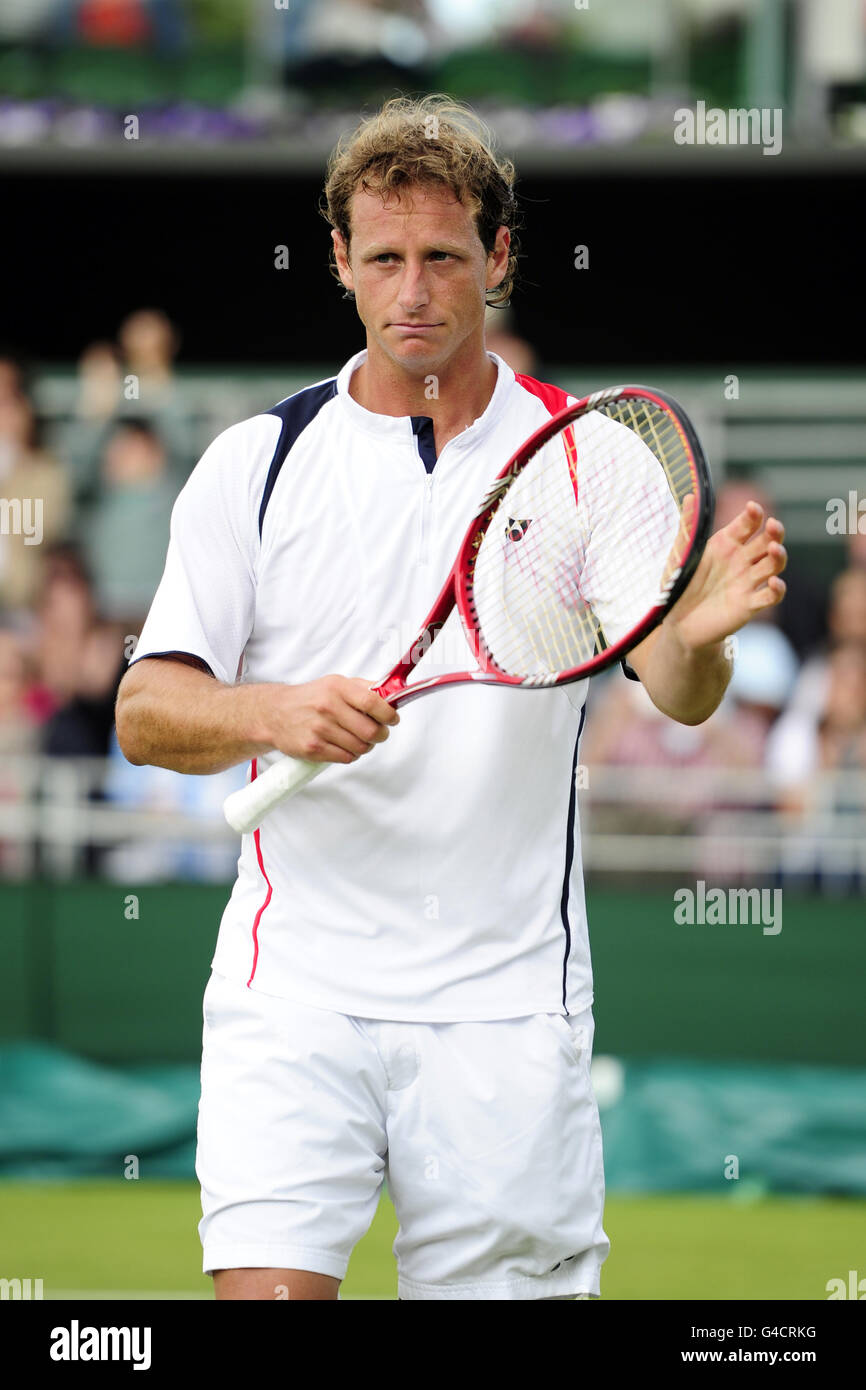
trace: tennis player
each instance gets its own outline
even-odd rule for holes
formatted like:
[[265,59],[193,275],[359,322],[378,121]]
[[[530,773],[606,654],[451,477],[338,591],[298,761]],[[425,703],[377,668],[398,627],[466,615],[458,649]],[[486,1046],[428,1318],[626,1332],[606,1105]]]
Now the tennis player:
[[[507,302],[516,270],[514,175],[471,112],[436,98],[391,101],[334,151],[325,188],[335,270],[366,328],[366,345],[339,372],[218,436],[177,499],[164,575],[118,698],[117,735],[129,761],[209,774],[272,752],[348,765],[277,808],[244,843],[206,989],[197,1168],[202,1190],[204,1266],[220,1299],[336,1299],[352,1248],[370,1226],[385,1179],[400,1222],[395,1248],[401,1299],[538,1300],[595,1297],[609,1244],[603,1228],[604,1186],[599,1118],[590,1083],[593,994],[574,789],[587,683],[522,696],[497,688],[453,687],[397,713],[368,688],[393,662],[438,593],[480,497],[513,450],[570,396],[513,371],[484,345],[485,306]],[[732,670],[723,639],[783,596],[783,527],[752,503],[709,543],[687,591],[665,622],[631,653],[630,664],[660,710],[688,725],[702,722],[718,705]]]

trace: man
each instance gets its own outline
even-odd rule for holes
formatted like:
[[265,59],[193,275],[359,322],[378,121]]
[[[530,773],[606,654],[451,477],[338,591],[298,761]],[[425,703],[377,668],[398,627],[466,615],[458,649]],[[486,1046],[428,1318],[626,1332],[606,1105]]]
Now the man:
[[[390,102],[331,157],[326,193],[336,271],[366,328],[367,347],[328,380],[223,433],[207,451],[176,504],[166,571],[118,699],[118,737],[129,760],[202,774],[250,759],[253,773],[279,753],[349,765],[324,775],[244,839],[237,881],[225,912],[207,994],[197,1170],[202,1184],[204,1265],[220,1298],[335,1299],[353,1246],[369,1226],[385,1178],[401,1225],[395,1245],[401,1299],[564,1299],[599,1296],[599,1269],[606,1255],[600,1127],[590,1084],[592,987],[575,808],[575,768],[587,683],[517,697],[508,690],[455,687],[397,713],[369,689],[430,608],[479,499],[513,448],[567,400],[565,392],[516,375],[484,347],[485,301],[505,302],[515,273],[513,168],[497,161],[472,113],[430,97]],[[782,528],[751,505],[711,542],[681,603],[629,659],[654,701],[675,719],[698,724],[718,706],[730,673],[723,639],[784,594]]]

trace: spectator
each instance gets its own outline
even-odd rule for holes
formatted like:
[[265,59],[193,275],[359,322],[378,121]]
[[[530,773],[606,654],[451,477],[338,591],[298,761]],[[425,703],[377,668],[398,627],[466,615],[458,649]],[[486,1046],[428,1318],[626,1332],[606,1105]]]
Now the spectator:
[[[30,696],[30,680],[25,650],[19,634],[8,629],[0,629],[0,755],[27,755],[37,744],[37,720]],[[6,777],[0,781],[0,788],[5,789]]]
[[135,48],[152,45],[163,51],[171,52],[182,47],[188,39],[187,18],[182,0],[60,0],[60,13],[53,26],[54,35],[58,40],[79,42],[92,47]]
[[58,443],[59,451],[64,461],[75,506],[80,508],[94,502],[99,486],[99,459],[106,434],[115,415],[122,407],[122,384],[120,352],[111,342],[95,342],[86,348],[79,358],[77,392],[74,415],[62,428]]
[[79,360],[79,372],[77,413],[80,419],[105,422],[118,410],[122,384],[120,352],[112,342],[95,342],[85,349]]
[[147,421],[165,443],[170,481],[176,495],[184,484],[195,461],[198,445],[193,433],[188,407],[180,397],[173,369],[179,341],[176,329],[162,310],[146,309],[133,312],[120,324],[118,345],[100,340],[83,351],[78,364],[78,392],[75,418],[66,426],[61,449],[70,471],[77,504],[85,506],[95,503],[101,491],[100,470],[108,439],[119,420]]
[[[7,629],[0,629],[0,804],[17,802],[28,795],[29,773],[32,769],[29,757],[38,745],[38,724],[28,697],[30,684],[26,658],[19,635]],[[25,873],[28,867],[27,846],[13,840],[5,841],[0,832],[0,873],[9,876]]]
[[25,379],[24,370],[19,361],[13,356],[4,352],[0,352],[0,402],[28,394]]
[[69,519],[69,490],[65,474],[53,457],[38,446],[34,413],[28,398],[12,387],[8,375],[5,393],[0,389],[0,495],[3,505],[0,515],[0,605],[13,611],[25,609],[34,602],[41,578],[43,545],[62,538]]
[[815,724],[824,702],[828,677],[828,656],[833,647],[850,642],[866,645],[866,567],[848,569],[837,575],[831,587],[826,620],[826,638],[804,664],[790,702],[792,710],[804,713]]
[[196,459],[196,444],[192,437],[187,408],[179,393],[174,372],[174,361],[178,353],[180,340],[178,331],[163,311],[156,309],[142,309],[132,312],[121,324],[118,336],[123,366],[123,399],[118,411],[121,416],[130,415],[146,419],[161,436],[168,451],[168,466],[177,491],[183,485]]
[[866,525],[861,515],[858,519],[858,526],[863,527],[852,534],[849,539],[848,554],[849,566],[854,569],[866,569]]
[[[723,707],[735,708],[740,715],[747,712],[762,722],[765,737],[785,707],[797,678],[798,662],[793,649],[779,627],[767,623],[759,625],[750,624],[736,634],[736,651],[733,674],[724,699]],[[764,758],[759,757],[756,765],[760,766]]]
[[525,375],[534,375],[537,365],[537,360],[534,348],[517,332],[512,311],[507,308],[497,308],[492,306],[487,309],[485,319],[485,340],[488,350],[500,356],[515,373]]
[[766,719],[760,714],[730,698],[706,722],[696,726],[684,726],[668,718],[655,707],[640,682],[624,681],[615,674],[604,681],[603,693],[591,709],[582,746],[582,759],[591,769],[600,763],[616,767],[658,768],[660,773],[658,793],[651,806],[643,802],[637,820],[624,807],[617,808],[617,820],[621,828],[626,815],[632,830],[640,830],[644,823],[658,825],[660,813],[682,828],[692,828],[695,816],[713,809],[718,802],[709,777],[699,795],[670,775],[672,770],[750,768],[760,766],[767,729]]
[[421,86],[437,35],[424,0],[319,0],[304,7],[302,25],[292,27],[286,74],[287,81],[322,95],[363,91],[369,101],[373,92],[404,83],[408,71]]
[[103,615],[124,625],[127,631],[135,632],[152,599],[162,573],[168,537],[171,512],[176,490],[168,475],[167,453],[160,438],[147,422],[130,420],[117,424],[108,439],[103,456],[100,494],[83,526],[86,556],[93,577],[97,604]]
[[780,803],[784,809],[801,812],[809,808],[816,773],[838,770],[866,771],[866,644],[848,641],[835,647],[826,658],[825,678],[820,707],[814,712],[796,706],[785,713],[772,733],[768,750],[768,769],[779,792]]
[[[757,616],[758,627],[750,639],[757,642],[768,623],[782,631],[787,639],[787,645],[802,661],[824,632],[824,599],[817,585],[795,565],[789,564],[785,577],[787,589],[785,602],[781,605],[764,611]],[[779,514],[772,499],[764,488],[753,479],[738,478],[722,484],[717,497],[714,529],[724,527],[738,514],[749,499],[753,498],[761,504],[766,515]]]
[[89,578],[78,553],[69,546],[55,549],[47,558],[46,573],[30,636],[30,652],[39,683],[33,697],[43,715],[42,742],[44,752],[57,756],[104,756],[113,724],[114,695],[126,665],[123,649],[124,634],[119,627],[101,621],[97,613]]
[[142,399],[147,398],[149,404],[157,406],[162,398],[173,394],[173,363],[179,346],[177,333],[167,316],[161,310],[141,309],[130,314],[122,323],[119,332],[119,346],[128,371],[134,373],[138,379]]

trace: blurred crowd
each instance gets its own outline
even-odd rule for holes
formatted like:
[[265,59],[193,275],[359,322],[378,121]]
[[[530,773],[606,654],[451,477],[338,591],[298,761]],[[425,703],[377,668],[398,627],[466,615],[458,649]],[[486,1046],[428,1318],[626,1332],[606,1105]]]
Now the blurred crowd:
[[[116,339],[88,345],[78,364],[75,408],[46,443],[27,373],[14,356],[0,354],[0,751],[0,797],[14,797],[27,782],[26,757],[37,751],[56,759],[109,759],[107,780],[97,776],[93,795],[130,806],[218,814],[221,796],[238,784],[241,773],[215,779],[185,779],[153,769],[128,769],[114,737],[114,699],[162,572],[174,499],[195,462],[195,435],[173,372],[179,337],[164,312],[142,308],[122,322]],[[145,877],[145,862],[162,873],[188,870],[197,876],[224,875],[229,865],[225,850],[156,843],[136,863]],[[113,862],[131,872],[131,846],[98,857],[101,869],[109,873]],[[0,845],[0,867],[14,867],[21,856]]]
[[[701,836],[705,845],[705,873],[752,881],[755,871],[748,841],[752,823],[757,839],[767,832],[760,819],[767,810],[779,811],[785,840],[780,875],[785,882],[805,883],[830,893],[866,890],[862,827],[866,804],[866,534],[849,536],[845,563],[825,594],[791,562],[784,576],[789,589],[782,605],[759,614],[733,638],[734,672],[721,706],[705,723],[688,728],[658,713],[641,685],[609,674],[598,681],[599,690],[590,694],[590,711],[581,756],[604,804],[607,790],[602,766],[642,771],[652,796],[634,796],[633,805],[617,796],[597,811],[595,828]],[[771,498],[757,485],[744,480],[722,484],[716,501],[716,528],[731,522],[751,497],[760,502],[766,515],[778,514]]]
[[[657,712],[640,683],[607,679],[604,698],[594,698],[582,754],[587,762],[668,769],[749,769],[766,772],[777,806],[793,812],[808,810],[816,788],[816,775],[824,771],[866,772],[866,535],[850,536],[845,568],[835,576],[825,601],[805,576],[790,566],[785,575],[788,591],[783,604],[758,614],[733,640],[734,672],[724,700],[714,715],[698,726],[688,727],[673,722]],[[740,480],[722,485],[716,499],[715,529],[730,523],[751,498],[761,503],[766,515],[777,514],[771,498],[756,484]],[[659,797],[675,801],[676,779],[667,781]],[[707,782],[707,796],[712,801],[712,784]]]
[[118,113],[148,111],[142,138],[153,145],[283,140],[327,149],[356,112],[398,92],[446,91],[482,109],[508,148],[560,148],[671,140],[671,109],[698,98],[720,108],[774,105],[779,81],[788,92],[791,127],[811,141],[866,140],[866,12],[859,0],[778,0],[618,0],[615,5],[567,0],[0,0],[0,147],[58,143],[78,148],[117,141]]
[[130,315],[121,326],[117,341],[92,344],[80,358],[76,412],[46,445],[26,373],[13,356],[0,357],[0,496],[3,500],[0,541],[0,746],[6,753],[36,747],[54,755],[103,756],[109,748],[114,693],[162,570],[173,501],[192,464],[189,431],[174,380],[175,331],[163,313],[144,309]]
[[[116,340],[91,343],[78,362],[74,408],[47,434],[34,402],[34,384],[14,355],[0,355],[0,751],[5,757],[0,797],[8,796],[11,756],[41,751],[55,758],[111,758],[107,795],[126,804],[214,808],[219,790],[211,779],[182,779],[137,769],[128,777],[113,734],[113,701],[162,571],[173,501],[195,462],[200,443],[174,368],[180,335],[162,311],[140,308],[122,321]],[[827,594],[796,565],[789,566],[787,600],[737,633],[735,672],[722,706],[706,723],[690,729],[656,711],[639,683],[624,680],[618,668],[594,681],[581,760],[591,767],[649,768],[663,772],[652,814],[669,815],[673,829],[693,829],[696,815],[740,804],[735,792],[720,794],[709,777],[696,800],[694,781],[671,773],[742,769],[764,774],[764,804],[803,819],[824,803],[825,772],[866,771],[866,534],[838,539],[848,550]],[[488,344],[519,372],[544,374],[530,346],[519,336],[509,310],[489,311]],[[746,478],[722,484],[717,498],[716,525],[725,526],[753,496],[771,515],[774,501]]]
[[169,53],[207,39],[240,39],[272,19],[271,33],[279,36],[285,54],[290,60],[313,61],[333,55],[338,62],[386,60],[405,67],[421,64],[428,55],[496,34],[517,35],[539,42],[562,35],[574,22],[575,7],[562,5],[559,0],[289,0],[157,0],[5,0],[0,10],[0,38],[36,39],[121,48],[155,47]]

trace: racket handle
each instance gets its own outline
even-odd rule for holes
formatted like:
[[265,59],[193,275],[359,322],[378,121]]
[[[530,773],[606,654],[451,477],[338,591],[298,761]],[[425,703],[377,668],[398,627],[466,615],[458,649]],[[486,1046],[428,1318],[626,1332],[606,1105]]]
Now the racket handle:
[[328,766],[327,762],[313,762],[284,756],[245,786],[227,797],[223,805],[224,818],[234,830],[242,834],[255,830],[273,807],[292,796]]

